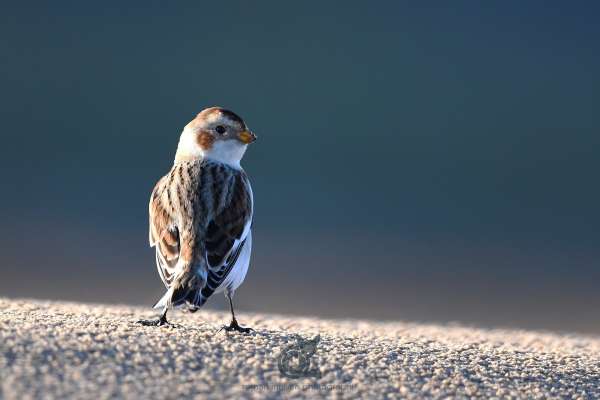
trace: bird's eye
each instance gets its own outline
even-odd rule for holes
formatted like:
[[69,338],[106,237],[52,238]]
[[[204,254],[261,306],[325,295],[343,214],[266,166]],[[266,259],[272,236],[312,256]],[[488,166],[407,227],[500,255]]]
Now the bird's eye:
[[221,135],[225,133],[226,129],[224,126],[220,125],[219,125],[215,127],[215,131],[219,134],[221,134]]

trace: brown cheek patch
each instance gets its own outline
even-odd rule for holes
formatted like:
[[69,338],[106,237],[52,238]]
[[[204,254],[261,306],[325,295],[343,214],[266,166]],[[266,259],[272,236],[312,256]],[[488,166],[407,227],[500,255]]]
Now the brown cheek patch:
[[202,149],[206,151],[210,149],[214,143],[215,139],[211,134],[205,131],[201,131],[198,135],[197,138],[197,142]]

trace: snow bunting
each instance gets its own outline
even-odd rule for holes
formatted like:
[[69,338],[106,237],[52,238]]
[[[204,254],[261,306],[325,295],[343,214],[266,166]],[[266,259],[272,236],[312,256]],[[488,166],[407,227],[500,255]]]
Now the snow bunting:
[[244,121],[235,113],[219,107],[212,107],[202,111],[186,126],[181,134],[173,166],[168,174],[159,180],[151,195],[149,207],[150,226],[149,233],[150,245],[156,247],[156,264],[160,277],[168,290],[154,306],[163,310],[158,319],[138,321],[145,325],[162,325],[167,323],[166,314],[171,307],[187,304],[192,312],[200,308],[213,293],[223,291],[230,304],[232,321],[225,329],[247,332],[251,329],[239,326],[235,317],[232,299],[234,293],[244,280],[249,265],[252,241],[251,230],[253,211],[253,196],[249,180],[240,163],[248,145],[256,140],[256,136],[248,129]]

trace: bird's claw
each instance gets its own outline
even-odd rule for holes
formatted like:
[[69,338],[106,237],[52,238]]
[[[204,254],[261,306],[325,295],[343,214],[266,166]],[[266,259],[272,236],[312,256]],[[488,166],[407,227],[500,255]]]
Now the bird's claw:
[[238,324],[236,320],[232,320],[229,326],[226,325],[222,327],[219,331],[219,332],[223,330],[228,331],[226,332],[236,331],[241,333],[248,334],[254,331],[252,328],[247,327],[243,327]]
[[167,325],[169,326],[171,325],[167,320],[165,317],[160,317],[156,319],[146,320],[139,320],[136,322],[144,326],[163,326]]

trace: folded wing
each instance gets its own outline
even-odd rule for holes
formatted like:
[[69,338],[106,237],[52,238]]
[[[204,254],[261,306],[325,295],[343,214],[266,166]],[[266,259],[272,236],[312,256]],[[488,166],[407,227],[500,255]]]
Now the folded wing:
[[[189,296],[188,301],[196,306],[200,306],[225,282],[235,265],[246,241],[252,221],[252,194],[249,182],[243,171],[235,171],[223,181],[223,188],[227,193],[221,192],[219,197],[225,200],[225,204],[214,208],[219,211],[207,224],[204,234],[204,244],[208,268],[205,286],[199,291]],[[219,176],[215,172],[212,176]]]
[[149,228],[149,241],[151,247],[156,247],[156,263],[159,274],[164,285],[168,288],[172,282],[179,257],[180,244],[179,243],[179,232],[175,222],[173,212],[164,201],[163,197],[168,189],[166,176],[157,183],[152,193],[149,208],[150,227]]

